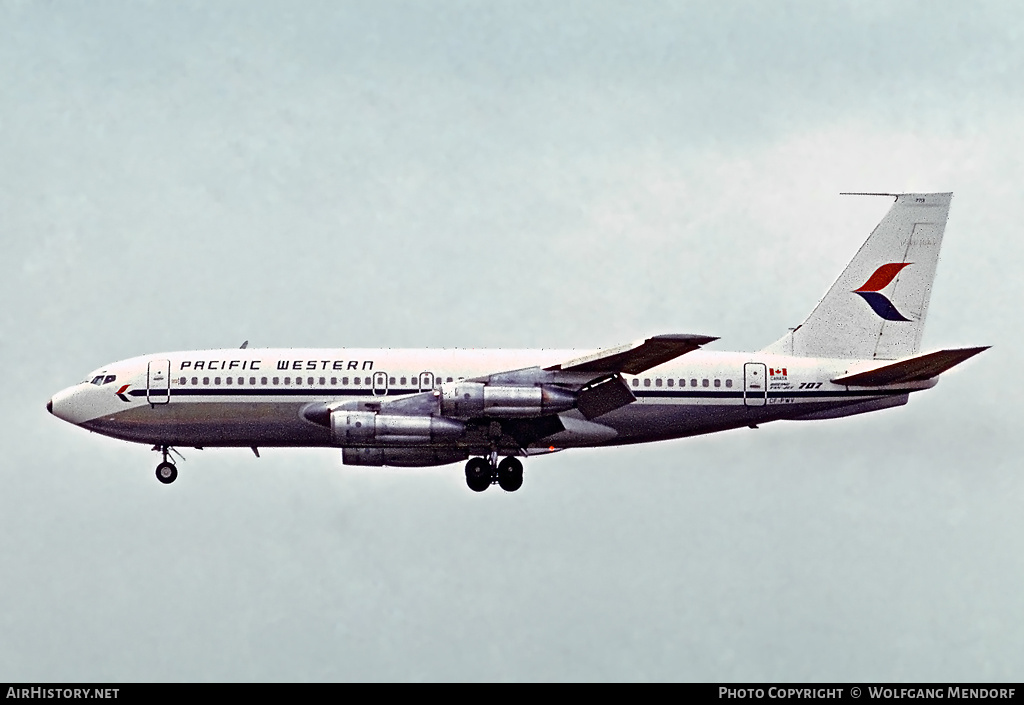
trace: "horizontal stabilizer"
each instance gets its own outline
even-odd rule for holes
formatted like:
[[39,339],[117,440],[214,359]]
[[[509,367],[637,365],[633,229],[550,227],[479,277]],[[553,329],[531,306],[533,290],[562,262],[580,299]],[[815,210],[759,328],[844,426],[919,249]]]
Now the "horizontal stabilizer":
[[832,383],[854,386],[881,386],[929,379],[942,373],[987,349],[989,346],[944,350],[923,355],[885,365],[871,370],[832,379]]
[[717,337],[689,334],[667,334],[653,337],[640,342],[603,350],[546,369],[550,371],[559,371],[638,374],[697,349],[701,346],[718,339]]

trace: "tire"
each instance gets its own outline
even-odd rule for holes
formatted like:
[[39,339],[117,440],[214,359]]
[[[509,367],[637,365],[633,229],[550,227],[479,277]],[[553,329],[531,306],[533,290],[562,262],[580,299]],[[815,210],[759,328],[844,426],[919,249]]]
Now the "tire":
[[175,481],[178,473],[176,467],[172,463],[166,462],[161,462],[156,469],[156,476],[159,481],[164,484],[169,484]]
[[466,476],[466,482],[470,489],[476,492],[481,492],[485,490],[492,484],[493,478],[493,472],[489,463],[483,458],[471,458],[467,464],[465,472]]
[[523,481],[523,464],[516,458],[511,456],[504,459],[499,465],[497,471],[497,477],[499,486],[504,490],[509,492],[513,492],[521,488]]

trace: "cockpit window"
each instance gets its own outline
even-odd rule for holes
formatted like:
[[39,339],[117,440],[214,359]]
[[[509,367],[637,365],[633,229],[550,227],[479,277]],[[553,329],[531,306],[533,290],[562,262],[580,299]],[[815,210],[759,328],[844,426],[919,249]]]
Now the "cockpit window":
[[108,375],[103,379],[103,384],[107,384],[115,381],[116,379],[116,375]]
[[100,385],[103,383],[104,375],[99,375],[95,377],[91,380],[91,384],[96,385]]
[[108,384],[116,380],[116,375],[106,375],[100,374],[93,377],[90,383],[97,386],[102,385]]

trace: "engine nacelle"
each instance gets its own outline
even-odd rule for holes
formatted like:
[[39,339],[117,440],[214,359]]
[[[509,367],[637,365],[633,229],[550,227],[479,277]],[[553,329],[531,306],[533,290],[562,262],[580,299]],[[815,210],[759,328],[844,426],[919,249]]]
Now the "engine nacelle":
[[558,413],[573,408],[576,402],[576,394],[551,386],[523,386],[493,385],[471,382],[459,382],[442,385],[441,412],[446,416],[462,418],[484,417],[505,418],[526,418]]
[[466,425],[459,421],[431,416],[414,416],[388,415],[366,411],[350,411],[338,409],[332,412],[330,418],[331,424],[332,442],[341,445],[416,445],[439,441],[453,441],[462,436]]
[[342,457],[344,465],[373,466],[422,467],[444,465],[465,460],[469,455],[468,451],[455,448],[391,448],[369,447],[342,448]]

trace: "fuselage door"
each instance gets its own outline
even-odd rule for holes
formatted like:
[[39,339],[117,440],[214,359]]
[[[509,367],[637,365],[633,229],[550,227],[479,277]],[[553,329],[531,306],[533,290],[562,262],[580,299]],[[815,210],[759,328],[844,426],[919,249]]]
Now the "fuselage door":
[[766,365],[763,363],[746,363],[744,366],[744,403],[748,406],[762,406],[766,405],[767,399],[767,384]]
[[150,404],[163,404],[169,402],[170,370],[170,364],[169,360],[153,360],[148,363],[147,378],[147,399]]
[[373,378],[373,394],[376,396],[382,396],[387,394],[388,390],[388,378],[387,373],[380,371],[374,373]]
[[434,385],[434,374],[426,371],[419,374],[419,388],[420,392],[430,391]]

